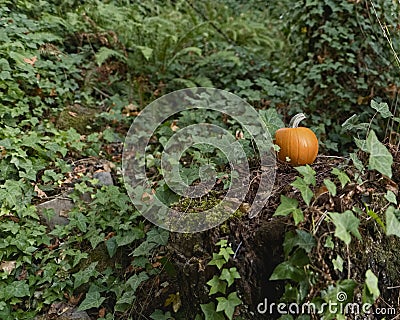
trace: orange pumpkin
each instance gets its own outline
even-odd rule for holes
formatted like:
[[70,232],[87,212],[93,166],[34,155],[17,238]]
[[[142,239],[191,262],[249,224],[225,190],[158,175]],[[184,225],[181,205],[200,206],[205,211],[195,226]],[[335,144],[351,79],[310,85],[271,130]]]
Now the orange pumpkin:
[[286,161],[290,159],[289,163],[296,166],[311,164],[315,161],[318,153],[318,140],[313,131],[305,127],[297,127],[300,121],[307,118],[301,113],[294,116],[292,120],[289,128],[282,128],[277,130],[275,134],[275,143],[281,148],[278,152],[278,158],[282,161]]

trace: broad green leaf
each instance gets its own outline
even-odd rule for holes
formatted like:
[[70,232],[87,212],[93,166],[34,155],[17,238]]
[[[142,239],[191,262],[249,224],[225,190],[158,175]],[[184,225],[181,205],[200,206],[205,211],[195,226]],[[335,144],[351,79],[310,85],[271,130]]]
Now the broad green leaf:
[[211,302],[207,304],[202,304],[200,305],[201,309],[202,310],[205,317],[205,320],[225,320],[225,318],[222,312],[217,312],[216,309],[214,302]]
[[98,246],[97,245],[104,241],[105,235],[106,234],[102,233],[98,234],[97,232],[93,234],[89,237],[89,239],[92,249],[94,249]]
[[5,180],[7,181],[2,185],[4,186],[0,186],[0,203],[8,203],[9,208],[12,208],[18,206],[21,202],[21,200],[23,197],[22,181],[9,180]]
[[389,206],[386,210],[385,214],[386,218],[386,235],[395,235],[399,237],[400,237],[400,222],[398,217],[400,216],[399,211],[392,206]]
[[277,112],[275,108],[268,108],[270,109],[263,110],[259,110],[259,113],[261,118],[264,122],[272,138],[274,136],[275,132],[279,129],[285,127],[284,123],[281,118]]
[[332,240],[332,237],[329,235],[326,239],[324,246],[324,247],[332,249],[334,249],[334,244]]
[[380,291],[378,285],[378,279],[373,272],[369,269],[366,272],[366,276],[364,292],[367,295],[371,295],[372,301],[373,303],[380,295]]
[[[340,280],[336,282],[336,286],[331,286],[333,285],[328,286],[328,287],[323,296],[323,298],[326,302],[345,303],[352,301],[355,291],[356,285],[357,287],[357,282],[351,279],[347,279],[345,280]],[[341,308],[337,308],[338,312]]]
[[143,256],[147,256],[151,255],[151,250],[153,250],[156,246],[157,248],[157,244],[153,242],[143,241],[137,248],[136,247],[132,253],[133,258],[134,257]]
[[140,285],[143,282],[149,279],[149,278],[146,272],[144,271],[138,274],[135,274],[129,278],[126,282],[126,285],[130,287],[131,289],[130,291],[134,293]]
[[384,118],[388,118],[393,116],[393,115],[390,111],[387,103],[377,103],[376,101],[372,100],[371,101],[371,107],[375,110]]
[[314,170],[308,165],[304,166],[302,166],[296,167],[295,168],[302,176],[303,174],[303,179],[305,183],[305,184],[310,185],[310,184],[314,186],[315,186],[316,182],[315,176],[316,174],[315,170]]
[[357,147],[361,150],[365,152],[369,152],[368,151],[366,144],[366,140],[364,139],[360,139],[353,137],[353,139]]
[[295,199],[287,197],[283,195],[281,195],[280,198],[281,202],[280,204],[277,208],[274,214],[274,216],[286,216],[290,214],[296,210],[298,206],[298,201]]
[[227,262],[223,256],[219,254],[213,253],[213,257],[211,261],[207,264],[210,265],[215,265],[219,268],[217,269],[221,269],[223,265]]
[[73,268],[78,265],[79,262],[83,259],[89,258],[88,257],[88,253],[84,252],[81,252],[80,250],[76,250],[78,251],[74,252],[74,261],[72,266]]
[[344,241],[346,245],[350,244],[351,240],[351,234],[353,234],[356,238],[361,239],[361,236],[358,230],[358,227],[360,222],[358,218],[354,215],[352,211],[348,210],[342,213],[335,213],[337,212],[328,213],[335,225],[335,236]]
[[231,255],[234,255],[234,252],[230,246],[226,246],[228,247],[221,247],[219,251],[219,255],[223,256],[226,262],[228,262],[230,258]]
[[116,304],[114,308],[115,311],[119,312],[123,312],[129,309],[132,304],[136,298],[136,296],[131,291],[127,291],[123,293],[123,295],[119,298],[117,299]]
[[340,255],[337,255],[336,259],[332,259],[332,263],[334,267],[335,270],[340,270],[338,271],[343,272],[343,262],[344,262]]
[[389,201],[391,203],[397,205],[397,200],[396,196],[391,190],[387,190],[387,192],[385,196],[385,199]]
[[93,262],[85,269],[81,270],[74,274],[73,273],[74,281],[74,289],[78,288],[80,286],[85,283],[88,283],[89,281],[92,277],[96,278],[99,274],[99,273],[96,269],[98,262]]
[[172,320],[174,319],[169,311],[164,314],[163,310],[157,309],[150,315],[151,320]]
[[167,244],[169,237],[169,233],[167,230],[160,228],[153,227],[150,231],[147,232],[147,241],[150,242],[154,243],[158,245],[162,245],[162,246]]
[[304,272],[296,266],[295,266],[291,263],[288,261],[284,261],[277,266],[270,277],[269,280],[293,280],[297,282],[298,282],[302,280],[304,276]]
[[357,154],[355,153],[351,153],[350,156],[351,161],[352,159],[353,164],[358,171],[363,172],[364,168],[364,166],[363,164],[357,156]]
[[12,295],[15,297],[23,297],[30,296],[29,286],[26,282],[21,280],[22,281],[14,281],[12,284]]
[[78,309],[80,311],[89,310],[87,309],[95,308],[99,308],[104,301],[105,299],[105,297],[101,297],[100,293],[97,291],[88,291],[90,292],[86,293],[85,299],[83,300]]
[[310,253],[313,248],[315,247],[316,243],[316,242],[312,234],[311,234],[306,231],[299,229],[296,230],[296,235],[293,239],[293,246],[298,246],[298,247],[303,249],[308,253]]
[[336,196],[337,191],[336,189],[336,185],[329,179],[324,179],[324,183],[327,188],[329,192],[332,196]]
[[297,224],[304,221],[304,215],[302,210],[298,208],[297,208],[292,212],[294,213],[292,213],[295,224],[295,225],[299,225]]
[[[220,280],[220,279],[218,276],[214,275],[212,279],[207,282],[207,285],[211,286],[210,287],[209,295],[212,295],[219,292],[223,294],[225,294],[227,285],[226,282]],[[223,271],[225,270],[227,269],[223,269]]]
[[299,190],[305,203],[309,206],[312,198],[313,197],[313,193],[306,182],[301,178],[300,177],[296,177],[295,181],[291,183],[291,185]]
[[336,168],[333,168],[332,170],[332,174],[336,175],[338,178],[341,184],[341,185],[342,190],[349,181],[350,183],[350,179],[349,177],[346,173]]
[[118,248],[118,246],[115,237],[111,237],[105,241],[105,246],[106,244],[107,251],[111,259],[116,253]]
[[75,225],[81,232],[86,232],[87,230],[87,224],[89,220],[88,219],[82,212],[78,212],[72,211],[69,215],[69,216],[71,220],[71,225]]
[[392,175],[391,165],[392,167],[393,160],[392,156],[385,146],[380,142],[376,136],[375,131],[371,130],[366,140],[366,146],[367,150],[370,154],[369,161],[369,169],[376,170],[382,174],[388,176],[390,179]]
[[236,267],[233,267],[228,270],[229,269],[223,269],[219,278],[220,280],[224,280],[228,283],[228,287],[229,287],[233,284],[235,279],[239,279],[241,278],[239,273],[238,272]]
[[218,312],[223,311],[228,318],[230,320],[232,320],[234,311],[235,311],[235,307],[240,305],[243,303],[242,302],[237,295],[237,292],[233,292],[229,294],[227,298],[223,297],[218,297],[216,298],[218,302],[217,308],[216,311]]

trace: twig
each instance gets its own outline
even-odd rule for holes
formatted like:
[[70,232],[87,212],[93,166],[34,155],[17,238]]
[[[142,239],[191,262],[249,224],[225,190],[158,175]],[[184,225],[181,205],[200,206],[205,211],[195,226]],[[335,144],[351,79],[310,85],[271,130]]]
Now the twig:
[[108,98],[112,98],[111,97],[110,95],[95,87],[93,87],[93,89],[104,96]]
[[241,241],[235,251],[233,257],[233,259],[235,259],[238,252],[241,246],[243,241]]

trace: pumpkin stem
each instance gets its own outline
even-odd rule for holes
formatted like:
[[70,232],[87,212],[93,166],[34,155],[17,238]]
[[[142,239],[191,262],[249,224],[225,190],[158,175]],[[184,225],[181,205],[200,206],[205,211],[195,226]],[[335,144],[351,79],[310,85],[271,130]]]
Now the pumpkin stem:
[[289,127],[293,128],[297,128],[299,124],[302,120],[306,119],[306,117],[303,113],[299,113],[297,114],[292,118],[290,122]]

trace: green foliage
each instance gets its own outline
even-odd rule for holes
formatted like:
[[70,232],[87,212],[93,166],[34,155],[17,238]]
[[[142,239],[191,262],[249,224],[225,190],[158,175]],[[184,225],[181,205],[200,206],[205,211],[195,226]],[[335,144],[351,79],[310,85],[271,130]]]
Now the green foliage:
[[[378,0],[371,8],[366,1],[345,2],[307,1],[303,4],[283,1],[267,7],[262,1],[201,1],[86,1],[68,0],[58,4],[53,1],[6,1],[0,9],[0,230],[0,319],[32,319],[48,310],[53,303],[83,292],[79,310],[106,308],[105,319],[128,317],[133,312],[139,291],[159,273],[153,260],[170,239],[167,231],[146,224],[132,205],[120,180],[113,186],[100,186],[88,175],[75,171],[81,160],[90,157],[113,162],[113,175],[119,178],[121,164],[118,155],[122,138],[133,117],[147,104],[165,93],[191,86],[212,86],[229,90],[257,106],[271,136],[284,125],[282,118],[300,110],[312,115],[311,120],[325,148],[338,150],[353,143],[348,132],[357,137],[354,145],[360,149],[349,156],[358,172],[354,177],[335,167],[331,178],[323,181],[332,198],[353,180],[357,182],[367,170],[375,170],[391,178],[393,159],[381,142],[387,121],[394,130],[400,121],[390,103],[395,97],[392,89],[398,87],[398,70],[392,65],[399,47],[397,34],[398,4]],[[303,209],[308,215],[317,183],[316,174],[310,166],[295,168],[300,173],[291,186],[300,192],[298,199],[282,196],[275,215],[293,215],[294,223],[302,227],[286,236],[284,247],[286,261],[276,268],[272,278],[289,280],[284,299],[300,301],[305,298],[320,275],[313,267],[313,257],[317,243],[316,235],[305,230]],[[240,132],[240,124],[208,110],[197,113],[183,112],[160,126],[153,136],[160,144],[151,144],[146,159],[154,182],[157,195],[168,204],[181,200],[161,181],[160,154],[176,128],[200,122],[215,124],[234,133]],[[232,319],[235,308],[241,303],[235,284],[240,277],[237,269],[231,266],[233,250],[223,239],[209,264],[217,267],[219,273],[207,282],[214,301],[200,306],[206,319]],[[373,219],[388,235],[399,236],[400,224],[395,194],[388,190],[385,196],[389,206],[382,212],[365,209],[326,214],[324,222],[331,224],[332,235],[325,237],[325,248],[334,248],[335,236],[349,245],[358,234],[358,220],[365,214]],[[226,169],[228,162],[222,153],[205,145],[198,145],[185,152],[186,164],[179,164],[183,179],[191,184],[199,178],[199,168],[206,164],[222,170],[218,177],[226,190],[230,185]],[[73,183],[75,191],[67,196],[76,204],[69,214],[69,224],[49,230],[41,223],[35,205],[68,189]],[[82,129],[60,125],[63,112],[74,118],[81,107],[91,110],[90,126]],[[350,296],[355,283],[344,280],[326,288],[319,298],[327,299],[343,289]],[[367,271],[363,299],[373,302],[379,295],[375,276]],[[254,157],[254,149],[245,131],[240,140],[249,159]],[[150,319],[173,319],[170,312],[155,310]],[[337,270],[345,269],[347,260],[338,255],[332,262]],[[375,17],[384,23],[390,42],[382,36]],[[91,199],[90,206],[81,199],[88,193]],[[350,112],[356,113],[346,121],[342,117]],[[55,214],[49,210],[42,213],[47,216]]]
[[363,301],[366,302],[373,304],[375,301],[380,295],[380,291],[378,285],[378,279],[375,275],[371,270],[367,270],[365,275],[366,277],[365,284],[363,292]]
[[[288,54],[292,57],[285,62],[279,61],[282,65],[278,76],[285,79],[282,85],[291,108],[290,113],[303,112],[313,115],[312,119],[320,134],[323,147],[338,151],[352,143],[350,138],[341,132],[340,124],[346,119],[342,118],[350,111],[365,121],[373,116],[372,110],[365,108],[371,99],[381,98],[383,102],[395,103],[396,95],[390,95],[387,90],[390,83],[398,83],[398,68],[394,68],[395,60],[391,44],[398,50],[400,46],[400,39],[397,27],[399,15],[399,4],[380,0],[375,2],[372,7],[368,1],[347,2],[321,1],[307,1],[289,5],[282,19],[285,23],[281,25],[289,39]],[[379,136],[383,135],[384,121],[374,121],[373,128]],[[379,23],[392,35],[390,44],[384,36]]]
[[281,195],[280,198],[281,203],[280,204],[277,208],[274,214],[276,216],[285,216],[291,214],[292,214],[296,225],[300,222],[303,221],[304,218],[302,210],[298,207],[298,201],[295,199],[290,198],[283,195]]
[[335,226],[335,236],[344,241],[346,245],[349,245],[351,241],[351,234],[353,234],[356,238],[361,239],[361,236],[358,230],[359,223],[359,219],[355,216],[353,212],[349,210],[344,211],[346,212],[340,213],[332,212],[328,214],[332,220],[332,221]]
[[229,262],[231,257],[234,253],[231,247],[225,239],[221,239],[216,245],[220,247],[218,254],[214,253],[212,258],[208,265],[216,265],[221,272],[220,275],[214,275],[212,279],[207,282],[207,285],[210,286],[209,295],[211,296],[219,293],[221,296],[216,297],[217,305],[215,306],[214,302],[200,305],[206,320],[217,319],[225,319],[225,315],[230,320],[232,320],[234,311],[236,307],[242,304],[242,300],[238,296],[236,291],[231,292],[227,295],[226,290],[234,284],[235,280],[241,278],[236,267],[226,268],[222,268]]

